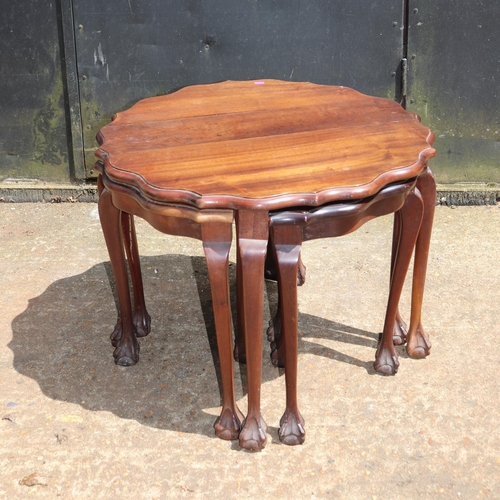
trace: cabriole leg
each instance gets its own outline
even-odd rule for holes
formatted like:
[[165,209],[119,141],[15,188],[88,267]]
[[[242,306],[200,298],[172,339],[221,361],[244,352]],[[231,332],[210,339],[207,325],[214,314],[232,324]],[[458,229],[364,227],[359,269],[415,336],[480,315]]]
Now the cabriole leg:
[[[282,338],[282,326],[281,291],[281,282],[278,276],[276,250],[273,241],[273,230],[271,229],[269,237],[269,241],[266,260],[266,278],[277,280],[278,290],[278,307],[275,315],[270,321],[266,332],[268,341],[271,343],[271,361],[274,366],[282,368],[285,366],[285,359]],[[296,286],[301,286],[305,283],[306,275],[306,267],[302,261],[301,255],[299,255],[296,282]]]
[[134,216],[122,212],[122,231],[126,253],[131,275],[133,290],[133,320],[136,331],[138,337],[146,337],[150,332],[151,319],[146,309],[139,253],[134,220]]
[[413,358],[423,358],[430,354],[431,344],[424,330],[421,321],[421,314],[428,258],[436,200],[436,186],[434,178],[429,168],[425,173],[420,176],[417,181],[417,187],[422,195],[424,206],[423,220],[416,244],[415,252],[414,267],[410,328],[407,337],[407,352]]
[[235,334],[235,338],[233,356],[236,361],[243,364],[246,363],[246,352],[244,328],[245,321],[244,320],[243,293],[242,262],[240,246],[238,240],[238,234],[237,237],[237,247],[236,251],[237,255],[236,272],[236,277],[237,297],[236,301],[237,315],[237,324]]
[[[133,296],[133,318],[134,330],[137,337],[146,337],[150,332],[151,319],[146,309],[144,295],[142,276],[140,265],[140,259],[133,215],[127,213],[122,211],[121,216],[122,237],[132,280]],[[111,337],[112,345],[116,346],[121,337],[122,331],[121,320],[119,318]]]
[[408,194],[405,203],[396,216],[400,218],[400,224],[399,239],[390,288],[388,304],[382,336],[377,349],[374,367],[376,371],[384,375],[393,375],[397,372],[399,364],[393,342],[394,328],[399,301],[409,265],[422,220],[423,212],[423,201],[419,192],[416,188]]
[[135,365],[139,359],[139,345],[136,338],[133,325],[131,304],[121,225],[121,212],[113,205],[111,193],[103,187],[102,178],[99,176],[99,198],[98,207],[101,224],[109,254],[117,290],[119,306],[118,320],[121,324],[121,337],[116,343],[113,355],[116,364],[123,366]]
[[[401,214],[398,210],[394,215],[393,237],[392,242],[391,265],[391,282],[393,274],[399,245],[401,237],[400,233],[401,231]],[[406,343],[407,335],[407,326],[400,315],[399,306],[396,313],[396,318],[394,326],[393,339],[394,345],[402,345]]]
[[232,351],[232,327],[231,323],[228,266],[229,254],[231,243],[232,233],[230,224],[202,223],[202,234],[203,246],[206,257],[212,296],[212,300],[222,380],[223,403],[221,413],[214,425],[216,436],[226,440],[238,439],[239,434],[244,417],[236,404],[234,392],[234,381]]
[[286,311],[282,318],[281,327],[281,340],[283,345],[286,385],[286,409],[280,421],[279,439],[283,443],[289,445],[298,445],[303,443],[305,439],[304,420],[298,409],[297,396],[298,335],[297,277],[302,239],[302,228],[298,226],[287,225],[273,227],[273,240],[276,251],[279,279],[279,298],[281,311]]
[[262,332],[263,308],[264,264],[268,238],[268,212],[240,210],[236,215],[236,222],[240,269],[240,283],[238,287],[240,305],[241,311],[239,311],[242,327],[245,337],[246,360],[248,387],[248,413],[245,419],[239,438],[240,447],[251,450],[259,450],[265,447],[267,438],[266,434],[267,426],[261,414],[260,403],[260,397],[262,373]]
[[266,332],[268,341],[270,342],[271,350],[271,358],[272,364],[276,367],[284,368],[285,364],[284,345],[282,334],[282,283],[279,276],[278,265],[278,258],[276,254],[276,247],[274,241],[274,236],[275,228],[270,227],[270,230],[266,261],[266,266],[268,266],[268,262],[272,263],[273,275],[272,279],[277,280],[278,292],[278,303],[275,315],[270,321]]

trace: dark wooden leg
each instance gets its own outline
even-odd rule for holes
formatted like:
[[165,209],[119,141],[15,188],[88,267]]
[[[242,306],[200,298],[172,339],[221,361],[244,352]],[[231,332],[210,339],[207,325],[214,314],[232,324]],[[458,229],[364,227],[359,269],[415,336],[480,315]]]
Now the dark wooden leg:
[[398,305],[404,282],[422,220],[423,212],[423,201],[420,192],[416,189],[408,194],[404,205],[396,216],[400,218],[400,236],[398,244],[398,249],[393,270],[388,303],[383,332],[376,354],[376,359],[374,365],[375,370],[384,375],[393,375],[397,372],[399,365],[393,343],[394,328]]
[[[151,319],[146,309],[144,295],[141,268],[133,215],[121,211],[121,225],[123,241],[132,280],[133,294],[133,318],[134,330],[137,337],[146,337],[150,332]],[[122,335],[122,324],[119,317],[111,338],[112,345],[116,347]]]
[[[281,289],[282,285],[278,275],[276,249],[273,240],[273,231],[270,231],[269,241],[266,260],[266,277],[270,277],[269,279],[273,279],[277,280],[278,286],[278,307],[275,315],[270,321],[266,332],[268,341],[271,343],[271,361],[274,366],[282,368],[285,366],[285,362],[284,349],[282,339],[282,315],[281,302],[280,298],[282,293]],[[302,261],[300,253],[299,255],[298,265],[296,279],[296,285],[301,286],[305,283],[306,275],[306,267]],[[271,272],[267,269],[273,269],[271,278]],[[274,256],[271,259],[269,256],[270,254]]]
[[[284,367],[284,356],[278,353],[282,351],[280,347],[281,343],[281,312],[279,304],[275,315],[270,321],[266,332],[268,340],[271,344],[271,360],[274,366],[280,367]],[[278,285],[278,298],[279,296],[279,283],[275,248],[271,241],[272,236],[270,231],[265,262],[265,268],[264,273],[265,279],[277,281]],[[244,334],[239,335],[239,331],[243,331],[243,312],[239,298],[237,302],[238,318],[238,327],[235,336],[234,358],[241,363],[246,363]],[[306,267],[303,263],[300,256],[297,277],[297,286],[301,286],[305,283],[306,275]],[[237,255],[237,296],[241,298],[241,261],[238,250]]]
[[268,211],[252,211],[242,210],[237,212],[237,230],[241,279],[240,299],[242,327],[245,335],[245,341],[248,387],[248,412],[239,437],[240,447],[251,450],[260,450],[265,446],[267,425],[262,417],[260,407],[260,396],[262,372],[262,332],[263,308],[264,265],[268,239]]
[[272,230],[270,229],[269,239],[268,243],[266,256],[265,263],[265,279],[274,281],[278,281],[278,273],[276,257],[275,253],[273,249],[272,236]]
[[150,332],[151,319],[146,309],[139,253],[135,228],[134,219],[132,215],[122,212],[122,231],[127,258],[131,274],[134,301],[133,310],[133,321],[136,331],[138,337],[146,337]]
[[282,286],[280,281],[278,281],[278,307],[275,316],[269,321],[269,325],[266,332],[268,341],[270,342],[271,351],[270,355],[273,366],[281,368],[285,367],[284,345],[282,331],[282,323],[281,294],[281,288]]
[[280,421],[279,437],[281,442],[288,445],[298,445],[303,443],[305,439],[304,420],[298,409],[297,398],[298,333],[297,277],[302,239],[302,228],[298,226],[287,225],[273,227],[273,240],[275,245],[278,267],[280,291],[280,308],[283,313],[281,327],[282,327],[281,336],[284,348],[284,357],[286,384],[286,409]]
[[136,364],[139,359],[139,345],[136,338],[133,325],[131,304],[121,225],[121,212],[113,205],[111,194],[103,187],[101,177],[98,178],[100,193],[98,207],[101,224],[109,254],[117,290],[119,306],[119,321],[121,321],[121,338],[117,341],[113,355],[116,363],[121,366],[128,366]]
[[238,439],[244,416],[238,408],[235,401],[232,350],[232,327],[231,323],[228,266],[230,245],[231,246],[232,233],[230,224],[212,223],[202,223],[202,234],[203,246],[206,257],[212,295],[212,300],[221,370],[223,399],[222,410],[214,425],[216,436],[226,440]]
[[[265,263],[265,278],[271,280],[278,281],[278,276],[277,265],[275,253],[273,250],[273,245],[271,241],[272,237],[270,234],[268,245]],[[306,275],[306,267],[303,262],[301,256],[299,256],[299,262],[297,276],[297,286],[301,286],[305,283]]]
[[[401,214],[399,211],[394,214],[394,221],[392,245],[391,264],[391,283],[399,245],[401,235]],[[394,326],[393,339],[394,345],[402,345],[406,342],[407,336],[407,327],[400,314],[398,306],[396,314],[396,318]]]
[[[237,255],[236,276],[237,298],[237,325],[235,333],[235,338],[233,355],[235,360],[240,363],[246,363],[246,351],[244,329],[244,324],[243,291],[242,264],[241,254],[239,242],[238,230],[237,231],[237,249],[236,251]],[[238,217],[236,217],[236,227],[238,228]]]
[[268,254],[273,255],[272,260],[273,264],[275,267],[275,274],[273,278],[277,280],[278,292],[278,306],[274,317],[270,321],[266,332],[268,341],[270,342],[271,350],[271,361],[274,366],[282,368],[285,366],[285,360],[284,345],[282,333],[282,289],[283,285],[279,276],[278,263],[278,258],[276,254],[276,247],[274,241],[274,236],[275,229],[271,228],[269,237]]
[[421,314],[425,281],[428,258],[434,214],[436,202],[436,187],[434,178],[430,170],[429,169],[417,179],[417,187],[422,195],[424,206],[424,211],[422,225],[417,239],[415,251],[413,284],[410,327],[407,338],[407,352],[413,358],[424,358],[430,353],[431,345],[421,323]]

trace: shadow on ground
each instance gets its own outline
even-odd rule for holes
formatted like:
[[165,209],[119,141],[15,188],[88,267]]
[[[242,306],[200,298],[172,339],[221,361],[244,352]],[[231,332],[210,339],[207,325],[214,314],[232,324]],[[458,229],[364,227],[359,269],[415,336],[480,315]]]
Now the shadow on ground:
[[[88,410],[110,412],[121,418],[132,419],[151,427],[212,436],[214,419],[220,403],[220,378],[207,271],[204,258],[178,255],[141,258],[148,311],[152,317],[152,333],[141,341],[141,360],[136,366],[125,368],[114,366],[109,336],[116,320],[114,295],[109,288],[111,284],[109,263],[94,266],[84,273],[54,282],[41,295],[30,300],[27,309],[12,322],[13,339],[8,345],[14,354],[14,367],[18,372],[35,380],[45,395],[51,398],[80,405]],[[354,365],[374,374],[372,361],[366,362],[306,339],[321,338],[370,347],[375,351],[378,334],[358,329],[306,314],[299,314],[300,337],[299,352],[323,356]],[[268,315],[274,313],[276,305],[276,283],[266,282],[267,298],[270,304]],[[242,383],[237,385],[237,399],[246,395],[245,369],[236,365]],[[263,383],[283,375],[283,370],[270,367],[263,370]],[[269,347],[264,337],[264,363],[269,364]],[[231,264],[231,289],[235,289],[234,264]]]

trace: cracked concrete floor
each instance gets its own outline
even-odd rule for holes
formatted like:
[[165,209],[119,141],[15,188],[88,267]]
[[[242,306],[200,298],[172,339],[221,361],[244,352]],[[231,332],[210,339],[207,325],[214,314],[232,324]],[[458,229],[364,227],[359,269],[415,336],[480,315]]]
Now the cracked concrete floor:
[[[0,204],[0,387],[0,498],[156,499],[169,498],[338,498],[363,499],[440,498],[500,498],[499,352],[500,214],[499,207],[437,207],[424,304],[424,323],[434,346],[427,360],[412,360],[400,349],[400,371],[394,378],[377,376],[372,368],[377,336],[382,327],[388,284],[392,218],[375,219],[349,236],[305,243],[303,253],[308,279],[299,292],[299,405],[306,421],[306,444],[289,448],[278,442],[277,431],[284,404],[284,375],[269,362],[269,347],[264,341],[262,409],[269,427],[268,445],[260,454],[241,451],[236,444],[215,439],[212,427],[220,402],[220,396],[207,275],[200,241],[164,236],[141,221],[137,222],[148,309],[153,319],[151,335],[141,341],[141,361],[132,368],[114,366],[109,338],[116,316],[107,255],[95,204]],[[237,398],[242,411],[246,408],[245,367],[235,366]],[[275,284],[266,283],[266,323],[276,304]],[[409,289],[405,289],[401,310],[408,319]]]

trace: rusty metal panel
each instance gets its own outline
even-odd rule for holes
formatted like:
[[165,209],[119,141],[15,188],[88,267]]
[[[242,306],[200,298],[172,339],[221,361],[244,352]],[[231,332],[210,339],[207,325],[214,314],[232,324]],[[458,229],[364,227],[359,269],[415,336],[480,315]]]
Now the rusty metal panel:
[[74,0],[73,4],[84,140],[88,173],[92,175],[96,131],[109,121],[113,113],[125,109],[141,98],[167,93],[187,85],[237,79],[271,78],[343,85],[349,86],[366,93],[394,98],[396,94],[396,73],[402,55],[402,2],[391,0],[352,0],[348,2],[337,0],[212,0],[197,1],[158,0]]
[[2,117],[0,124],[0,181],[10,178],[26,178],[47,181],[69,181],[72,176],[70,170],[70,158],[67,136],[67,127],[59,34],[57,5],[52,0],[19,0],[15,2],[3,2],[0,21],[0,110]]
[[445,183],[458,182],[500,182],[500,60],[499,56],[500,38],[500,8],[497,0],[455,0],[451,2],[442,0],[410,0],[408,31],[408,60],[409,66],[407,107],[421,116],[423,122],[435,132],[438,155],[432,163],[438,181]]

